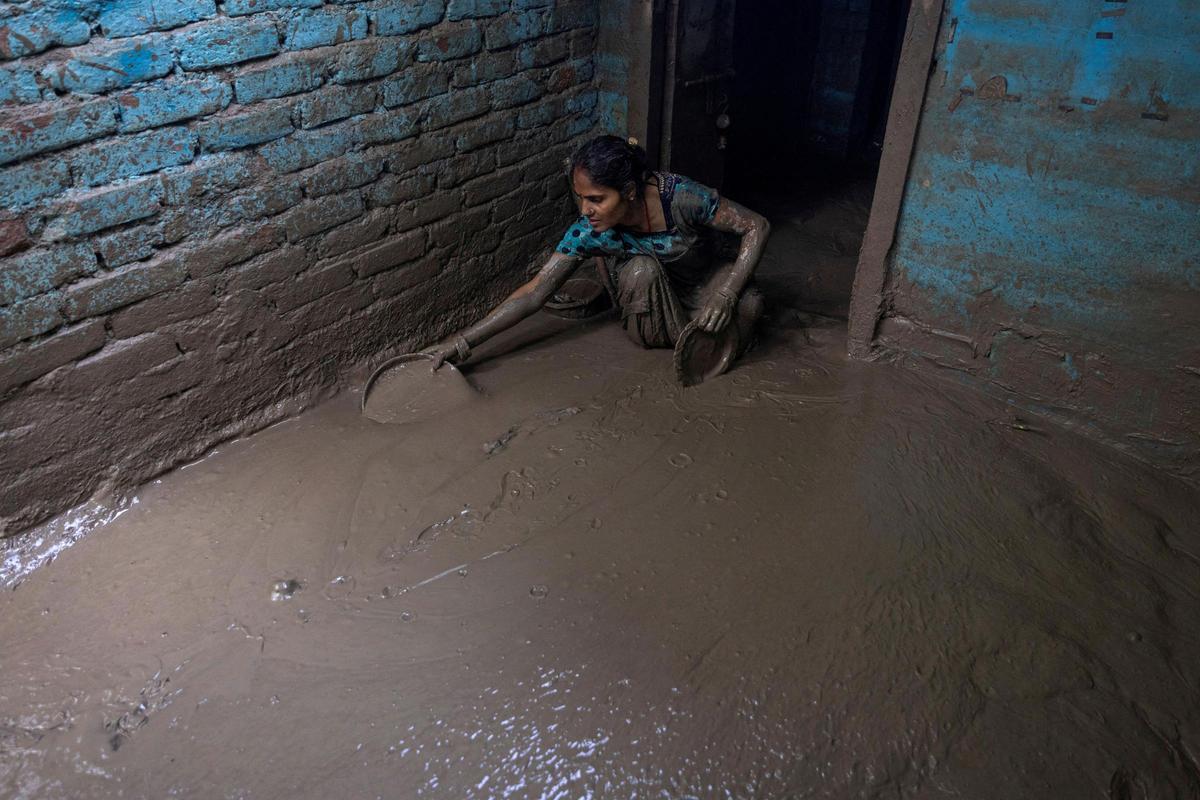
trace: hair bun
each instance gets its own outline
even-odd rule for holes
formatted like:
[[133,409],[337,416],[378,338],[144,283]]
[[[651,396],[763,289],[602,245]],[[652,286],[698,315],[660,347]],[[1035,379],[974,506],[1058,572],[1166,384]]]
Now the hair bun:
[[648,173],[646,152],[638,144],[638,140],[632,137],[624,138],[614,134],[598,136],[579,146],[570,159],[567,176],[572,181],[576,171],[582,169],[599,185],[615,189],[625,195],[632,187],[637,193],[644,188]]

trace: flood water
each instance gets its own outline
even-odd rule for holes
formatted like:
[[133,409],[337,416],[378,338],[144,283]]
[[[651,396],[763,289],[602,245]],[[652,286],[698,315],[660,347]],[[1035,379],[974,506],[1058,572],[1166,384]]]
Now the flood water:
[[[407,425],[382,425],[360,416],[354,392],[235,444],[146,487],[135,503],[32,573],[16,578],[29,553],[13,551],[4,569],[17,586],[0,594],[0,796],[18,798],[503,798],[1197,798],[1200,784],[1200,500],[1175,480],[939,378],[886,366],[846,362],[841,323],[790,315],[727,376],[693,389],[674,385],[670,352],[637,349],[613,323],[583,325],[545,339],[545,319],[514,333],[532,341],[464,370],[481,395],[468,405]],[[62,519],[41,531],[47,542],[65,532]]]

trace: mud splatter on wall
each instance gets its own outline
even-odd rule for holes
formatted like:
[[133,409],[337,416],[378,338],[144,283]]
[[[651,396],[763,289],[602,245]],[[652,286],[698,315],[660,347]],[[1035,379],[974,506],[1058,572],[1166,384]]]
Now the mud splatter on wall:
[[237,434],[268,424],[331,389],[356,365],[385,350],[417,346],[441,336],[522,281],[530,260],[570,213],[559,166],[572,147],[596,128],[595,53],[598,3],[593,0],[423,0],[352,3],[297,0],[31,2],[0,7],[0,442],[0,536],[46,517],[106,486],[130,487]]
[[995,392],[1080,425],[1128,449],[1197,477],[1200,446],[1200,164],[1195,154],[1200,128],[1199,6],[1186,0],[1111,2],[1084,0],[1051,4],[1006,0],[952,0],[947,3],[893,253],[879,340],[887,348],[969,374]]

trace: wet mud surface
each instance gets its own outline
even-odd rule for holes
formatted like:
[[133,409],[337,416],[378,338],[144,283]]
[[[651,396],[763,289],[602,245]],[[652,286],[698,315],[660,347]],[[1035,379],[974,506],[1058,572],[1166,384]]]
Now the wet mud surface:
[[688,390],[674,384],[670,352],[636,349],[614,323],[586,324],[546,339],[547,319],[513,332],[529,346],[489,358],[485,347],[464,371],[481,394],[468,405],[409,425],[381,425],[360,416],[354,392],[218,452],[147,487],[133,505],[0,595],[0,796],[22,798],[160,797],[624,797],[1195,798],[1200,784],[1200,503],[1191,489],[953,385],[889,366],[846,363],[841,325],[792,315],[725,377]]

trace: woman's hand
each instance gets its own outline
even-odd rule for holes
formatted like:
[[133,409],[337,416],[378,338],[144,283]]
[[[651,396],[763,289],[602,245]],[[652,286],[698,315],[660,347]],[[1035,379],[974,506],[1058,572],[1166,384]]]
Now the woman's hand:
[[432,370],[437,371],[442,365],[448,361],[452,363],[457,354],[456,350],[452,344],[443,343],[422,351],[424,353],[433,356],[433,361]]
[[438,370],[444,363],[461,364],[469,358],[471,344],[467,339],[468,334],[475,345],[480,345],[495,335],[515,325],[538,310],[567,280],[579,264],[579,259],[555,252],[535,277],[516,290],[480,322],[451,337],[445,341],[422,351],[433,357],[433,371]]
[[719,291],[713,292],[702,308],[697,318],[698,326],[703,330],[709,333],[720,333],[731,321],[736,302],[736,298],[729,294]]
[[420,352],[433,356],[432,370],[437,371],[445,363],[457,364],[466,360],[469,356],[469,347],[464,337],[460,335]]

